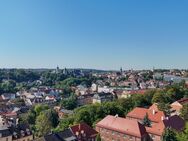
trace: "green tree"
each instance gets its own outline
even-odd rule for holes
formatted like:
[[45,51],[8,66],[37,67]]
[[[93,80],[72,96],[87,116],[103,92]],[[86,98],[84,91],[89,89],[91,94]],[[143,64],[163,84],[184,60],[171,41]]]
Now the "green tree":
[[57,127],[58,123],[59,123],[59,119],[58,114],[55,110],[51,109],[50,109],[45,112],[47,112],[47,116],[48,116],[50,121],[51,121],[53,128]]
[[177,137],[178,141],[188,141],[188,123],[187,121],[186,126],[184,131],[177,134]]
[[49,133],[54,127],[55,129],[58,124],[58,116],[55,112],[55,111],[50,109],[42,112],[41,112],[39,116],[37,116],[36,122],[36,126],[37,136],[39,136],[39,137],[44,135],[48,133]]
[[75,118],[75,122],[77,123],[84,122],[91,126],[92,124],[91,117],[88,109],[85,108],[80,110],[78,111],[80,112],[76,113]]
[[101,138],[99,133],[96,138],[96,141],[101,141]]
[[62,119],[61,119],[56,129],[54,130],[57,132],[62,131],[68,128],[69,126],[74,124],[74,118],[72,117],[67,117]]
[[180,114],[183,119],[187,121],[188,121],[188,104],[183,105],[183,108],[181,110],[181,114]]
[[166,101],[167,101],[164,93],[160,91],[159,91],[155,93],[152,99],[152,103],[166,103]]
[[65,109],[72,110],[76,108],[77,106],[76,97],[73,93],[69,98],[65,99],[64,98],[61,102],[61,106],[65,108]]
[[169,103],[159,103],[158,106],[159,110],[164,112],[167,116],[170,116],[171,112],[170,110],[171,108]]
[[37,117],[36,122],[36,126],[37,136],[40,137],[50,132],[53,127],[52,126],[51,120],[50,122],[49,119],[45,113],[43,112]]
[[46,110],[50,108],[49,107],[48,105],[39,104],[35,106],[34,109],[35,112],[37,116],[40,115],[41,112]]
[[135,94],[137,95],[133,95],[131,98],[134,104],[134,107],[143,107],[148,106],[148,104],[144,96],[145,95]]
[[145,115],[143,120],[142,123],[144,126],[150,127],[151,126],[151,122],[149,118],[147,112],[146,115]]
[[24,114],[20,114],[19,117],[19,122],[22,123],[26,123],[31,125],[35,125],[36,117],[36,111],[35,113],[34,108],[31,108],[28,112]]
[[120,98],[122,99],[118,99],[117,102],[123,109],[123,110],[126,115],[129,111],[130,113],[131,108],[132,110],[134,106],[134,104],[131,99],[132,98]]
[[166,129],[163,135],[163,141],[177,141],[176,133],[170,128],[166,128]]
[[2,85],[0,86],[2,90],[0,90],[4,93],[12,93],[16,92],[15,86],[16,88],[16,82],[13,80],[10,80],[6,81],[0,84]]

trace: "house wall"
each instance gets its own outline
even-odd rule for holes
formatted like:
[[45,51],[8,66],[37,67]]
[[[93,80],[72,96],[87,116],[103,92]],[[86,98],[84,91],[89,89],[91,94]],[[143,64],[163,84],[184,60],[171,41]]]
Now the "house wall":
[[1,136],[0,141],[12,141],[12,136],[7,136],[9,137],[2,137]]
[[33,141],[33,135],[29,136],[28,136],[17,139],[13,140],[14,141]]
[[161,140],[162,137],[158,135],[150,134],[149,135],[149,139],[150,137],[149,141],[161,141],[162,139]]
[[93,99],[93,104],[97,103],[101,103],[101,100],[95,99]]
[[77,103],[79,107],[80,106],[88,104],[92,104],[93,100],[92,102],[92,97],[89,97],[85,98],[77,99]]
[[123,133],[122,133],[115,131],[103,128],[97,127],[96,128],[96,129],[99,133],[102,141],[144,141],[144,138],[141,138],[130,135]]

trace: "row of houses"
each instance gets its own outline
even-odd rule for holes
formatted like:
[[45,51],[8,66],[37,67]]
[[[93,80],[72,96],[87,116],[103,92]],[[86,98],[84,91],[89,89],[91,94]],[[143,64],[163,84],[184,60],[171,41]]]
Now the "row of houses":
[[[117,115],[114,116],[110,115],[107,116],[96,124],[96,128],[94,129],[84,123],[81,123],[77,125],[72,126],[66,130],[56,133],[52,133],[45,136],[41,138],[36,140],[37,141],[63,141],[61,140],[68,141],[95,141],[97,140],[97,136],[100,135],[102,141],[161,141],[162,139],[163,134],[166,128],[170,127],[178,132],[180,132],[184,129],[185,123],[185,122],[179,115],[179,110],[181,110],[183,104],[184,104],[188,103],[188,99],[181,99],[171,104],[171,110],[172,114],[167,116],[164,112],[159,110],[157,104],[154,104],[148,108],[144,108],[138,107],[135,108],[127,114],[124,118],[120,117]],[[147,114],[149,119],[152,125],[148,126],[143,125],[143,120]],[[62,112],[67,113],[65,112],[70,113],[70,111],[63,110]]]
[[[179,132],[183,130],[185,125],[185,121],[180,117],[176,114],[170,115],[172,116],[167,116],[164,112],[159,110],[157,106],[157,104],[153,105],[147,109],[148,108],[143,108],[137,107],[128,113],[125,118],[119,117],[117,116],[119,115],[113,116],[109,115],[96,124],[96,129],[99,133],[101,137],[102,141],[109,141],[107,140],[114,141],[116,140],[121,141],[160,141],[162,140],[162,136],[166,128],[169,127]],[[146,115],[148,115],[148,117],[151,122],[151,126],[147,126],[143,125],[143,121]]]
[[115,100],[115,95],[111,93],[106,93],[103,92],[99,93],[95,93],[84,95],[78,96],[77,99],[77,105],[80,106],[86,105],[89,104],[108,102],[113,100],[114,98]]
[[65,130],[60,132],[54,133],[49,134],[44,136],[44,137],[34,140],[37,141],[95,141],[97,137],[98,133],[97,131],[86,124],[85,123],[82,123],[72,126]]
[[33,133],[32,132],[29,126],[30,125],[22,124],[12,124],[11,126],[7,125],[5,124],[7,124],[4,118],[3,121],[1,117],[0,123],[1,121],[0,126],[0,141],[33,141],[34,139]]

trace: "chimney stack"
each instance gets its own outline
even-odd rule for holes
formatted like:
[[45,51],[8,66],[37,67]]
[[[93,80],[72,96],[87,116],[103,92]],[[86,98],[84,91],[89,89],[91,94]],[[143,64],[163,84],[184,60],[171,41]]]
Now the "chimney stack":
[[163,115],[161,118],[162,122],[164,119]]
[[154,116],[155,114],[156,113],[154,109],[153,109],[152,113],[153,113]]

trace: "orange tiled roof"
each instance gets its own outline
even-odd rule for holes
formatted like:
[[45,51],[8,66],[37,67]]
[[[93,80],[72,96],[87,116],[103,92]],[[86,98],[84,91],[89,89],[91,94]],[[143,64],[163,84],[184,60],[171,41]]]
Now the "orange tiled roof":
[[146,114],[148,114],[149,119],[153,122],[156,122],[157,123],[161,121],[163,117],[164,119],[165,117],[165,116],[164,112],[160,111],[155,111],[155,109],[151,109],[151,108],[149,109],[136,107],[136,108],[132,110],[132,111],[127,114],[127,117],[133,118],[141,120],[143,120]]
[[183,119],[176,115],[174,116],[173,116],[168,119],[166,119],[158,123],[153,124],[152,127],[146,127],[146,131],[149,133],[155,134],[156,135],[160,135],[160,137],[163,133],[165,129],[165,128],[170,127],[175,130],[178,131],[182,131],[184,129],[185,123]]
[[159,111],[158,106],[157,102],[156,104],[155,102],[150,108],[149,106],[149,110],[152,110]]
[[177,101],[179,102],[179,103],[183,105],[184,104],[188,104],[188,98],[184,98]]
[[96,137],[98,133],[98,132],[85,123],[80,123],[80,124],[72,126],[70,128],[75,136],[77,131],[78,132],[81,133],[79,132],[84,131],[86,135],[87,138],[94,137]]
[[97,125],[95,126],[100,127],[111,130],[123,133],[134,136],[138,137],[142,137],[147,134],[146,131],[145,127],[138,122],[134,120],[131,120],[124,118],[117,117],[108,115],[107,117],[106,117],[98,123],[97,124]]

